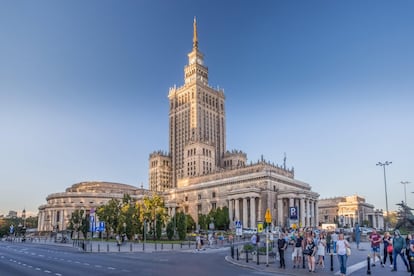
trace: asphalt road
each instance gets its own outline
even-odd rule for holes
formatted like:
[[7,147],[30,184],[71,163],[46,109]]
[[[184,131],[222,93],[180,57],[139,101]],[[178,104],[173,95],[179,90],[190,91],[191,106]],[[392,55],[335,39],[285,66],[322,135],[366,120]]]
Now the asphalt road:
[[211,275],[271,275],[270,273],[250,270],[245,268],[227,263],[223,258],[228,254],[227,250],[217,251],[204,251],[198,252],[194,251],[182,252],[128,253],[84,253],[75,248],[69,247],[63,247],[40,244],[0,242],[0,275],[12,276],[27,275],[53,275],[58,276],[65,275],[67,276],[74,275],[185,275],[203,276]]

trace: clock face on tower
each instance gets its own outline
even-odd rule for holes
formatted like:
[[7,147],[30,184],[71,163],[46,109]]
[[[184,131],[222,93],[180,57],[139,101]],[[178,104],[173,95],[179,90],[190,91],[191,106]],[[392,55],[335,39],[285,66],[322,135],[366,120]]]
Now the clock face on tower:
[[195,63],[196,59],[195,57],[194,57],[190,59],[190,64],[191,64]]
[[201,58],[197,58],[197,63],[201,65],[203,64],[203,60]]

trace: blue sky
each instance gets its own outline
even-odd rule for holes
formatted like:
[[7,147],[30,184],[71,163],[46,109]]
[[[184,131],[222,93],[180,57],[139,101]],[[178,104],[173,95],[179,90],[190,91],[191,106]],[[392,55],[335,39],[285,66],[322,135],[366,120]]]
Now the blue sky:
[[[148,186],[148,155],[155,150],[168,150],[168,88],[183,85],[183,70],[192,47],[192,17],[197,16],[200,49],[205,55],[210,85],[224,88],[226,99],[227,125],[227,148],[244,150],[250,160],[257,161],[263,153],[265,159],[281,164],[286,151],[288,167],[294,166],[297,179],[307,182],[324,198],[334,196],[360,194],[376,207],[385,209],[385,194],[382,168],[374,164],[388,160],[394,163],[387,168],[388,201],[390,211],[404,198],[404,189],[400,181],[414,181],[414,127],[414,30],[414,1],[166,1],[1,1],[0,8],[0,181],[1,189],[0,214],[7,214],[9,210],[36,212],[49,194],[63,191],[73,184],[81,181],[100,180]],[[414,183],[407,186],[407,202],[414,206]]]

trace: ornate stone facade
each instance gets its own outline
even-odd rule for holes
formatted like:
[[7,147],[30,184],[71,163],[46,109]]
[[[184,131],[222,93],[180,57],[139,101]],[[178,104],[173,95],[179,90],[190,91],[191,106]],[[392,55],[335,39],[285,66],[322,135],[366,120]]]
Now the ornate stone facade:
[[375,210],[373,205],[366,202],[365,198],[357,195],[350,196],[338,197],[319,200],[319,218],[321,219],[320,223],[335,223],[342,227],[354,227],[356,222],[360,225],[368,224],[370,226],[375,227],[380,229],[384,229],[384,219],[382,210]]
[[114,198],[117,199],[122,200],[124,194],[128,194],[133,198],[139,200],[144,196],[149,194],[149,191],[142,188],[140,189],[136,187],[124,184],[107,182],[94,181],[92,182],[83,182],[75,184],[68,188],[62,193],[57,193],[51,194],[46,198],[47,204],[41,205],[39,208],[38,221],[38,231],[43,232],[49,232],[53,231],[66,230],[73,211],[83,209],[88,214],[92,208],[96,208],[107,203],[110,200]]
[[[288,226],[294,222],[302,226],[316,226],[318,221],[318,194],[312,191],[310,185],[294,179],[294,169],[286,169],[285,165],[279,167],[262,160],[254,164],[247,165],[247,155],[240,150],[226,151],[226,141],[225,98],[223,90],[212,88],[208,82],[208,69],[204,63],[204,55],[199,51],[196,20],[194,20],[193,50],[188,54],[188,63],[184,69],[184,85],[178,88],[174,87],[170,89],[168,96],[170,102],[169,123],[169,153],[154,153],[149,156],[149,181],[151,189],[162,193],[165,198],[169,214],[174,215],[178,210],[190,214],[197,222],[198,214],[207,214],[210,210],[220,207],[228,207],[231,221],[241,220],[244,227],[255,228],[258,221],[263,221],[265,212],[268,207],[271,211],[274,225]],[[297,207],[298,219],[294,221],[288,217],[289,207]],[[161,173],[164,177],[160,178]]]
[[[289,226],[293,223],[303,226],[316,226],[318,221],[318,194],[312,191],[309,184],[294,179],[294,169],[286,169],[286,164],[279,166],[270,163],[263,159],[254,164],[247,164],[247,155],[239,150],[226,151],[224,91],[210,87],[208,83],[208,69],[204,64],[203,55],[198,48],[197,28],[194,20],[193,50],[188,54],[189,62],[184,69],[185,77],[183,86],[179,88],[171,88],[168,96],[170,101],[169,146],[170,152],[156,151],[149,155],[149,187],[152,192],[157,192],[164,198],[169,215],[173,216],[179,210],[191,215],[197,222],[199,214],[206,214],[219,207],[228,207],[231,222],[241,221],[244,227],[255,228],[258,221],[263,221],[266,208],[271,211],[273,226]],[[75,210],[83,209],[87,212],[91,209],[107,203],[112,198],[122,199],[124,194],[129,194],[133,198],[139,200],[150,193],[150,191],[123,184],[104,182],[83,182],[74,185],[64,192],[48,195],[46,204],[39,207],[39,231],[65,230],[72,214]],[[298,218],[293,220],[288,216],[290,207],[297,207]]]

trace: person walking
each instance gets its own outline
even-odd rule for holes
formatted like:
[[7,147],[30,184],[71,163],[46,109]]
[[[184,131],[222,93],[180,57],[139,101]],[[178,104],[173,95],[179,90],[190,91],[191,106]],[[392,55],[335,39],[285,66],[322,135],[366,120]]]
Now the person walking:
[[397,256],[399,255],[402,259],[404,263],[407,268],[407,271],[410,271],[408,264],[403,254],[406,246],[405,244],[405,240],[401,235],[399,230],[398,229],[394,231],[393,246],[393,269],[390,271],[397,271]]
[[411,239],[409,243],[409,263],[411,271],[411,275],[409,276],[414,276],[414,234],[411,234]]
[[383,266],[385,266],[387,258],[389,256],[390,264],[391,269],[393,264],[392,250],[393,252],[392,244],[392,240],[391,236],[389,232],[385,232],[382,241],[383,239]]
[[375,266],[376,256],[377,256],[381,264],[383,266],[380,254],[380,247],[381,239],[381,235],[377,233],[376,228],[373,228],[372,232],[369,236],[369,239],[371,243],[372,259],[372,264],[373,268]]
[[361,230],[359,225],[357,222],[355,225],[355,240],[357,245],[357,249],[359,249],[360,239],[361,234]]
[[336,243],[336,250],[340,267],[340,274],[341,276],[345,276],[346,274],[347,259],[348,257],[346,253],[348,247],[349,249],[350,247],[350,246],[348,242],[344,239],[344,234],[342,233],[340,233],[338,237],[338,241]]
[[407,263],[410,265],[408,267],[410,271],[407,272],[411,272],[410,263],[410,241],[412,240],[412,236],[409,232],[409,234],[407,234],[405,241],[406,242],[406,246],[405,255],[407,259]]
[[300,266],[302,265],[302,261],[303,249],[302,251],[303,243],[303,237],[300,233],[296,233],[295,236],[295,241],[293,253],[293,268],[300,268]]
[[332,243],[334,254],[335,256],[337,252],[336,250],[337,246],[336,248],[336,243],[338,239],[338,233],[337,235],[336,231],[334,231],[331,236]]
[[308,236],[306,240],[306,244],[304,252],[306,252],[308,264],[309,272],[315,272],[315,257],[317,249],[316,244],[315,246],[314,240],[312,235],[308,235]]
[[283,268],[284,269],[286,268],[285,263],[285,251],[288,245],[288,243],[285,238],[285,236],[282,232],[279,236],[278,241],[278,250],[279,254],[280,264],[279,268]]
[[329,230],[326,236],[326,251],[327,253],[331,253],[331,233]]
[[324,268],[324,261],[326,246],[326,241],[325,237],[323,233],[320,233],[319,238],[318,244],[317,247],[317,256],[318,260],[317,263],[320,267]]

